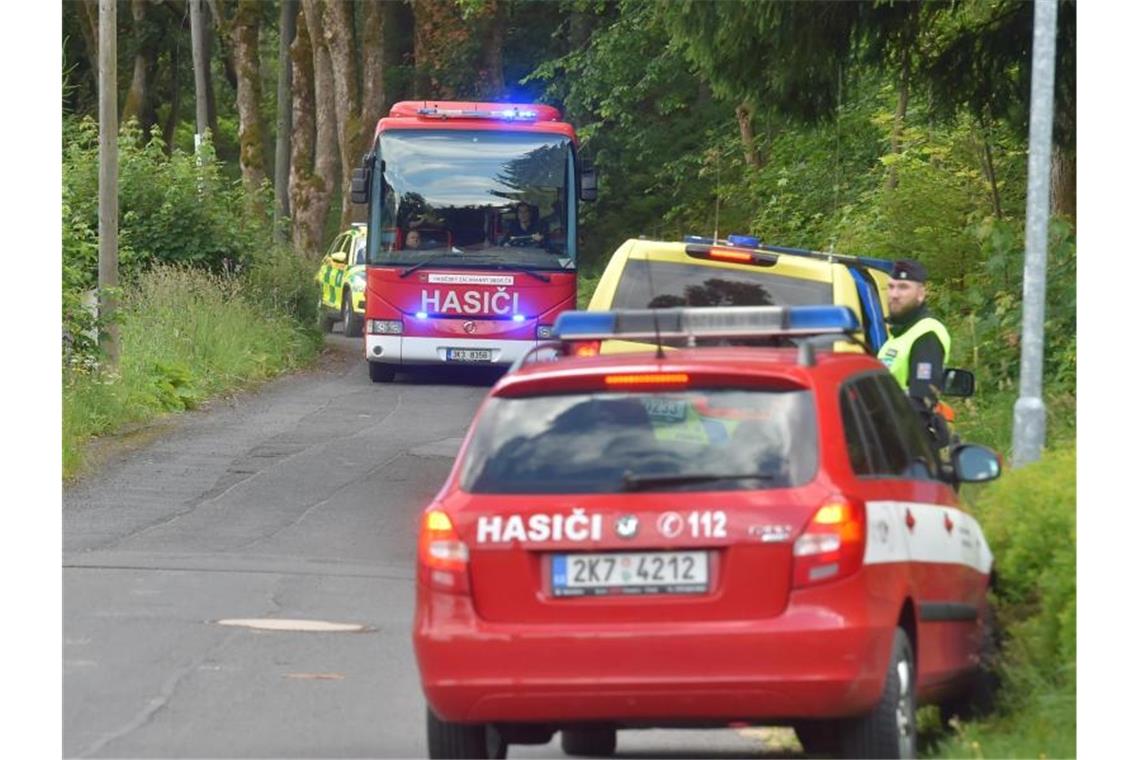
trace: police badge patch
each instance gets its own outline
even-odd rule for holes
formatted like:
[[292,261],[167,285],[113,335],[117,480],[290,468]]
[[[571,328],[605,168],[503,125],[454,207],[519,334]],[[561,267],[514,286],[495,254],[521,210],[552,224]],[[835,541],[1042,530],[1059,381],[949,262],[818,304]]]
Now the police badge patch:
[[920,362],[916,367],[916,378],[922,380],[930,380],[932,376],[932,364]]

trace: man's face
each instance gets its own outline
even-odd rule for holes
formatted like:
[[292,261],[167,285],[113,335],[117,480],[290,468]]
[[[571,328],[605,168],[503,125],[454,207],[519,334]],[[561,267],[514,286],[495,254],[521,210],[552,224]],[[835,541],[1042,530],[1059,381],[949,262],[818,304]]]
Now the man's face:
[[531,210],[529,206],[525,205],[520,205],[517,210],[518,217],[520,222],[523,226],[528,226],[531,220]]
[[891,318],[896,319],[906,315],[922,304],[925,298],[925,288],[924,284],[906,280],[890,279],[888,283],[888,308]]
[[406,248],[419,248],[421,241],[419,232],[413,230],[408,233],[406,239]]

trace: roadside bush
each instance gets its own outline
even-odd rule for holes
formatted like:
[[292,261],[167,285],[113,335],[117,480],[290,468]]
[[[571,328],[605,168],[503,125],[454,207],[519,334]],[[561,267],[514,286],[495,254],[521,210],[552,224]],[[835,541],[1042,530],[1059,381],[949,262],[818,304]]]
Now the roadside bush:
[[1076,749],[1076,453],[1073,445],[1046,452],[1040,461],[1008,473],[981,492],[975,508],[996,559],[998,582],[996,590],[997,614],[1006,636],[1003,650],[1001,712],[990,720],[957,726],[959,732],[939,749],[944,757],[1073,757]]
[[[169,157],[158,129],[148,138],[132,120],[122,127],[119,138],[120,279],[127,282],[144,269],[158,263],[188,264],[218,271],[226,267],[237,268],[246,263],[251,252],[271,240],[269,221],[256,202],[243,191],[239,182],[226,179],[208,141],[200,164],[194,154],[175,149]],[[98,126],[89,118],[65,124],[63,164],[63,197],[66,230],[69,222],[95,232],[98,228]],[[65,265],[80,268],[94,280],[95,258],[73,258],[65,246]]]

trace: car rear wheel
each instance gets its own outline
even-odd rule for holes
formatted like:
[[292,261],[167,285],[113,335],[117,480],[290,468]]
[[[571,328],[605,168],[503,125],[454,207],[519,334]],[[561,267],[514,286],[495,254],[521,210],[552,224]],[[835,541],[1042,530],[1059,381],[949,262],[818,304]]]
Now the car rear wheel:
[[487,724],[462,724],[443,721],[428,707],[427,714],[428,753],[430,758],[472,758],[494,760],[501,760],[506,757],[507,744],[494,726]]
[[609,757],[614,754],[616,747],[616,729],[609,727],[592,727],[588,728],[564,729],[561,732],[561,746],[564,753],[571,756],[592,757]]
[[891,657],[882,694],[878,703],[871,712],[852,721],[844,732],[842,749],[844,757],[863,758],[915,758],[917,748],[915,684],[916,679],[911,644],[904,630],[898,627],[894,635]]
[[343,293],[342,298],[342,317],[344,328],[344,334],[348,337],[360,337],[363,333],[363,321],[355,312],[352,305],[352,294],[350,289],[346,288]]
[[396,372],[394,366],[374,361],[368,361],[370,380],[375,383],[388,383],[394,380]]

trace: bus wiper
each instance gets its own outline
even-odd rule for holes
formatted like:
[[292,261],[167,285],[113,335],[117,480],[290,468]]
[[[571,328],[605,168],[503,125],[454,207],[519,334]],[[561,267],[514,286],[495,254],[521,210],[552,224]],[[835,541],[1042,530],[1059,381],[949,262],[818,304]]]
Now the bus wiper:
[[542,274],[538,270],[519,264],[488,264],[487,267],[500,270],[521,271],[543,282],[551,282],[550,277]]
[[694,474],[680,474],[641,476],[628,472],[623,475],[623,485],[625,491],[632,491],[647,490],[656,486],[664,486],[681,485],[722,480],[772,480],[775,476],[771,474],[753,473],[718,474],[714,473]]
[[430,264],[437,262],[441,259],[454,254],[454,251],[446,251],[429,257],[422,261],[410,266],[399,272],[399,277],[404,278],[416,271]]

